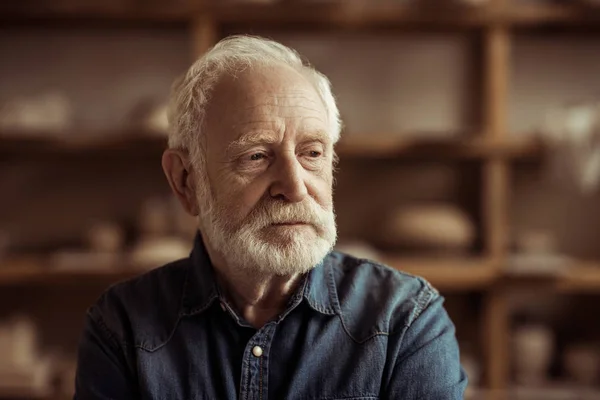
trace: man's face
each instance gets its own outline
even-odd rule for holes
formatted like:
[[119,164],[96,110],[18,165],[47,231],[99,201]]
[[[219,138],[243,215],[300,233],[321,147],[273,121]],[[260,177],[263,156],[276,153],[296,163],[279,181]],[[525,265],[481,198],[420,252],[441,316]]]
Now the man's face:
[[281,275],[306,272],[322,259],[335,243],[336,231],[332,197],[333,148],[326,109],[316,90],[301,74],[287,66],[253,68],[245,71],[234,78],[224,78],[215,88],[205,120],[206,144],[206,174],[200,178],[198,198],[201,209],[201,228],[206,241],[232,266]]

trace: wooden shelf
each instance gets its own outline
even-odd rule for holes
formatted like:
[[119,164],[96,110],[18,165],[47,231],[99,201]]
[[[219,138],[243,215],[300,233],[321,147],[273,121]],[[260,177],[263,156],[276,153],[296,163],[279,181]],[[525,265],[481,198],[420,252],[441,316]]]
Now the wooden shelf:
[[562,27],[600,28],[600,7],[588,6],[581,1],[578,5],[576,1],[572,1],[561,4],[524,4],[517,6],[510,7],[507,11],[504,18],[507,23],[516,27],[525,28],[532,28],[549,26]]
[[338,155],[342,158],[393,158],[397,157],[420,158],[448,158],[471,159],[494,157],[505,158],[530,158],[539,156],[544,148],[539,141],[533,139],[529,140],[502,140],[496,141],[480,137],[465,139],[449,139],[435,140],[412,138],[404,138],[390,134],[388,135],[347,135],[341,139],[336,148]]
[[68,270],[55,269],[46,266],[48,263],[43,261],[40,257],[22,257],[22,258],[0,261],[0,286],[37,285],[88,285],[92,284],[99,285],[109,285],[116,282],[134,277],[145,272],[143,269],[136,269],[131,266],[124,265],[119,268],[110,269]]
[[394,2],[336,1],[315,3],[303,2],[275,2],[270,4],[202,2],[176,1],[172,3],[153,2],[143,7],[131,2],[57,2],[40,1],[37,6],[31,2],[6,2],[0,5],[0,25],[25,25],[35,23],[77,24],[82,22],[127,23],[134,25],[145,24],[178,24],[184,27],[200,15],[206,16],[219,25],[237,27],[279,28],[284,29],[298,27],[306,28],[349,29],[412,28],[426,29],[445,28],[461,29],[489,27],[495,25],[517,26],[524,28],[533,28],[551,25],[569,27],[600,28],[600,8],[586,5],[583,1],[564,4],[541,3],[537,4],[508,4],[503,7],[497,7],[492,4],[476,7],[444,5],[403,4]]
[[[413,158],[447,158],[470,159],[493,157],[530,158],[540,156],[543,146],[536,140],[510,140],[496,142],[482,138],[462,139],[420,139],[416,137],[402,137],[406,135],[360,134],[362,135],[344,135],[336,147],[337,154],[344,159]],[[64,134],[53,140],[51,135],[35,134],[0,133],[0,156],[25,155],[29,153],[37,155],[70,154],[113,153],[128,152],[135,154],[146,154],[159,155],[166,147],[166,137],[158,134],[153,135],[142,130],[125,130],[100,133],[72,134]],[[69,139],[78,137],[84,138],[77,140]]]
[[591,292],[600,293],[600,262],[591,262],[579,261],[570,265],[564,276],[560,278],[557,284],[557,288],[559,291],[572,292]]
[[[457,259],[389,258],[382,260],[385,264],[402,271],[425,278],[437,288],[444,290],[484,290],[496,281],[498,277],[497,269],[493,263],[482,259]],[[144,272],[141,268],[135,268],[125,265],[121,267],[108,270],[91,269],[87,270],[59,270],[41,266],[49,264],[38,257],[22,257],[20,258],[0,262],[0,286],[31,285],[71,285],[108,284],[133,277]]]
[[122,129],[96,132],[86,132],[74,130],[68,133],[37,132],[39,133],[7,132],[0,133],[0,156],[9,156],[33,154],[37,156],[44,155],[59,155],[101,153],[114,153],[127,152],[137,154],[160,154],[167,146],[166,135],[151,132],[141,129]]
[[[397,270],[425,278],[437,289],[450,292],[471,290],[484,291],[499,285],[517,288],[528,288],[535,287],[548,291],[582,293],[600,293],[600,262],[575,261],[562,275],[539,277],[510,275],[502,271],[500,262],[485,258],[456,258],[400,257],[388,256],[382,258],[381,262]],[[48,262],[38,256],[29,256],[0,261],[0,286],[29,285],[72,285],[109,284],[134,277],[148,270],[125,264],[112,269],[64,270],[47,267]]]
[[574,261],[566,266],[565,270],[549,276],[529,276],[509,277],[510,282],[509,286],[515,289],[531,290],[533,287],[540,291],[562,293],[600,293],[600,262]]
[[479,290],[486,290],[496,282],[500,276],[497,264],[489,260],[477,258],[452,259],[401,258],[388,258],[383,260],[384,263],[394,268],[407,273],[423,277],[439,290],[450,291]]
[[286,28],[293,27],[338,29],[359,29],[429,27],[471,28],[485,26],[494,16],[488,8],[466,7],[429,7],[401,4],[393,2],[371,2],[349,1],[312,4],[300,3],[250,4],[240,4],[233,7],[225,5],[216,5],[208,8],[210,14],[214,16],[217,22],[226,26],[255,26],[263,28]]

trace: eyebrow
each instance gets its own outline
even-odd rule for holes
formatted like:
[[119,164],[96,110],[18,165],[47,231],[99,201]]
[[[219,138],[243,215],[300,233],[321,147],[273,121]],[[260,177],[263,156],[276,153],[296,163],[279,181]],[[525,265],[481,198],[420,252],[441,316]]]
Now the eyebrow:
[[[256,145],[267,144],[267,145],[276,143],[279,140],[275,132],[261,131],[245,134],[232,142],[227,147],[227,152],[238,150],[243,148],[255,146]],[[301,134],[301,142],[318,142],[325,143],[329,136],[324,130],[316,130]]]
[[255,145],[264,144],[271,144],[276,143],[278,139],[276,134],[274,132],[262,131],[258,131],[245,134],[240,137],[232,142],[227,146],[227,152],[237,150],[241,148],[250,147]]

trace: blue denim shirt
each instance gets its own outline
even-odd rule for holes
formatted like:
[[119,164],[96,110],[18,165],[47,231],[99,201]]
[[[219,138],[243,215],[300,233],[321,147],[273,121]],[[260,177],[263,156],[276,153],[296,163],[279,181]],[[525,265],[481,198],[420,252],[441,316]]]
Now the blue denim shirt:
[[258,330],[248,324],[219,293],[206,251],[198,237],[190,257],[170,264],[108,289],[89,310],[79,350],[75,399],[162,399],[284,399],[323,400],[346,399],[462,399],[467,379],[461,367],[454,327],[443,307],[443,298],[423,279],[402,273],[382,265],[336,252],[330,253],[305,279],[283,313]]

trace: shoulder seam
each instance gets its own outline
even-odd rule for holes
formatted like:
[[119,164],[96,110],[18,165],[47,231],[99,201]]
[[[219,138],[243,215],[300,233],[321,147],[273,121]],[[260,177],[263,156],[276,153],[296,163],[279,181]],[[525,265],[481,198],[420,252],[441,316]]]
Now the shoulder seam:
[[92,313],[90,308],[87,313],[91,321],[98,326],[103,333],[106,339],[110,341],[114,347],[115,350],[120,350],[119,346],[128,347],[128,345],[124,339],[125,338],[118,338],[116,334],[110,329],[98,311],[96,317]]
[[430,285],[428,281],[420,277],[412,276],[416,279],[423,285],[419,291],[414,299],[412,300],[415,305],[414,309],[411,312],[404,323],[399,330],[391,331],[389,334],[391,335],[396,333],[400,330],[404,331],[409,328],[412,324],[422,313],[428,306],[432,301],[439,297],[439,292],[434,288]]

